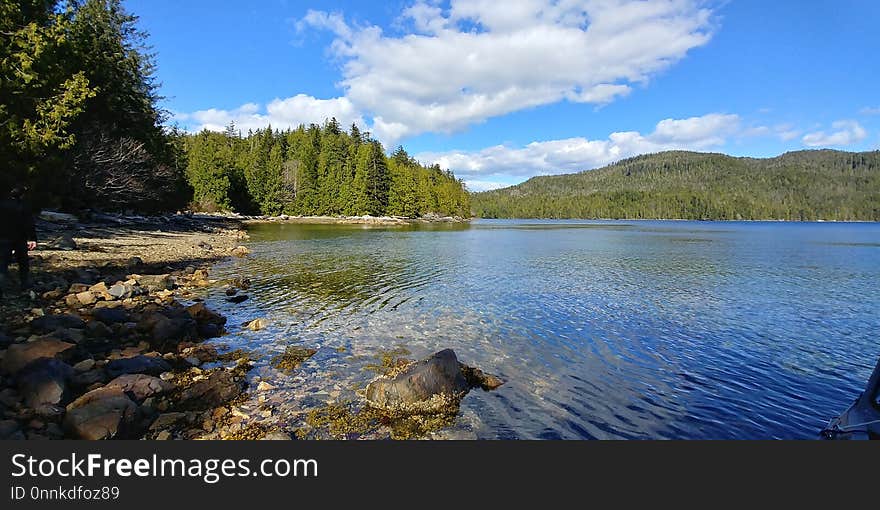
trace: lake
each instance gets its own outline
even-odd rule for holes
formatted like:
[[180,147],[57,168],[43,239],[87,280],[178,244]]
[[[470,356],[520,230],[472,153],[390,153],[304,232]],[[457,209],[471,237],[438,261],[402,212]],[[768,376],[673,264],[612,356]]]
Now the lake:
[[[430,437],[461,439],[632,439],[636,438],[727,439],[814,438],[829,419],[843,411],[862,390],[880,352],[880,224],[737,222],[480,220],[467,224],[372,227],[349,225],[272,224],[251,226],[250,257],[222,262],[213,269],[212,278],[250,277],[250,299],[239,306],[225,302],[221,287],[208,292],[207,304],[229,317],[229,334],[216,342],[254,352],[259,361],[251,374],[276,387],[268,401],[276,418],[297,428],[309,410],[335,402],[357,407],[362,398],[356,393],[377,374],[371,369],[387,355],[419,359],[443,348],[453,348],[461,361],[502,377],[508,383],[492,393],[474,389],[464,398],[457,420]],[[319,352],[291,374],[279,373],[267,361],[289,345],[303,345]],[[268,317],[271,326],[260,332],[247,331],[240,324],[256,317]]]

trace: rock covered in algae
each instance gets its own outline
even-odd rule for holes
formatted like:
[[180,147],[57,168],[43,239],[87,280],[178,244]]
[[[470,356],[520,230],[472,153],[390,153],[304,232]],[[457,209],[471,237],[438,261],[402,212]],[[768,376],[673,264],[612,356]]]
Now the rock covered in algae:
[[440,414],[456,412],[460,401],[472,387],[479,386],[487,390],[494,389],[504,383],[498,377],[486,375],[482,371],[460,364],[453,349],[444,349],[423,360],[411,363],[374,380],[366,388],[366,399],[369,405],[395,415]]
[[270,360],[270,364],[276,369],[289,372],[297,368],[304,361],[314,355],[317,351],[314,349],[297,346],[288,346],[283,354],[276,355]]

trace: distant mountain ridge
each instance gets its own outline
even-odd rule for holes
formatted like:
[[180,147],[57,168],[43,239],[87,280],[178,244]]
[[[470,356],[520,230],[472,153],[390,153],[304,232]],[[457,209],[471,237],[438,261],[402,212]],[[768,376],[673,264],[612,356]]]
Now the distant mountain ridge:
[[880,221],[880,150],[860,153],[829,150],[805,150],[786,153],[772,158],[735,157],[716,153],[671,151],[632,157],[602,168],[573,174],[534,177],[516,186],[473,194],[472,209],[477,218],[595,218],[648,219]]

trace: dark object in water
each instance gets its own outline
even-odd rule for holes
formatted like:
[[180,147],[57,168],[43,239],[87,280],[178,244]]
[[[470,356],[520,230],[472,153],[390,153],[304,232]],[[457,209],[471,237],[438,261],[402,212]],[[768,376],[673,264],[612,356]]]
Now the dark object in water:
[[236,295],[238,291],[239,290],[233,287],[229,287],[231,288],[226,289],[225,294],[230,297]]
[[370,382],[366,389],[366,401],[373,407],[396,416],[443,414],[457,414],[460,401],[471,388],[480,387],[487,391],[495,390],[504,383],[501,379],[459,362],[453,349],[444,349],[423,360],[405,365]]
[[249,298],[249,296],[244,294],[243,294],[232,296],[225,299],[229,302],[233,303],[238,304],[243,302]]
[[855,400],[851,406],[838,417],[831,420],[826,428],[821,431],[821,437],[825,439],[848,440],[880,439],[880,359],[867,383],[865,391]]

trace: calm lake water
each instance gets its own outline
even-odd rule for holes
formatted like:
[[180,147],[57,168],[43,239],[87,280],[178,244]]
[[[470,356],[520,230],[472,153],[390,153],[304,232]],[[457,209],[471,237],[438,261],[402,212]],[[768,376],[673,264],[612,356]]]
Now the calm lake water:
[[[271,400],[279,417],[295,427],[307,410],[334,402],[360,402],[357,392],[376,375],[369,368],[391,349],[408,358],[421,358],[443,348],[454,348],[461,361],[502,377],[508,383],[491,393],[476,389],[465,398],[457,421],[433,437],[560,439],[617,438],[814,438],[828,419],[842,412],[861,391],[880,352],[880,224],[692,222],[668,221],[588,221],[480,220],[467,225],[384,227],[325,225],[264,225],[251,228],[251,258],[220,263],[211,278],[251,277],[250,300],[240,305],[224,303],[222,289],[210,291],[208,304],[230,317],[228,334],[218,342],[254,351],[262,359],[252,374],[278,387]],[[318,353],[290,376],[271,369],[266,360],[292,343],[318,349]],[[260,333],[243,330],[239,324],[255,317],[269,317],[271,326]]]

